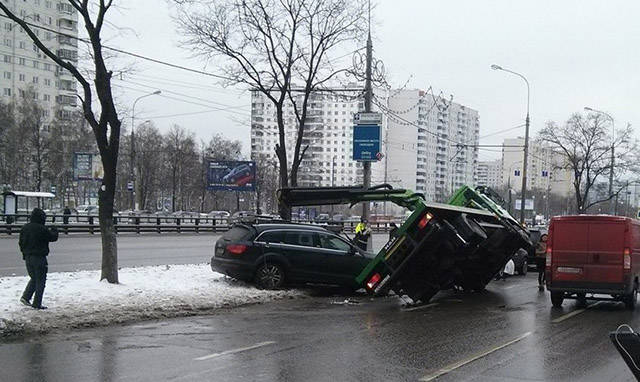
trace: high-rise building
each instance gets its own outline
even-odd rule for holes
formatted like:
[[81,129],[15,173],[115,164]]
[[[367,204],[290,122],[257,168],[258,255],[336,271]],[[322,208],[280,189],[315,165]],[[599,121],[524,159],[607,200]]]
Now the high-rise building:
[[[0,18],[0,95],[0,99],[6,102],[24,95],[28,88],[32,88],[35,96],[44,110],[45,117],[49,120],[53,118],[55,110],[65,114],[70,113],[69,108],[76,106],[76,81],[70,73],[62,68],[40,51],[21,27],[7,18]],[[61,1],[45,0],[10,0],[4,2],[13,12],[31,23],[44,28],[33,27],[33,31],[41,40],[46,47],[64,59],[76,63],[78,59],[78,30],[77,13],[70,4]]]
[[424,194],[428,201],[445,201],[458,188],[463,185],[474,185],[477,165],[479,133],[479,116],[477,111],[457,103],[447,101],[439,97],[434,97],[428,92],[417,90],[392,90],[387,100],[386,161],[386,181],[394,186],[412,189]]
[[[549,192],[559,195],[568,195],[571,190],[572,184],[571,172],[565,169],[562,169],[564,162],[562,157],[554,152],[548,145],[538,141],[529,140],[529,152],[527,164],[527,190],[549,190]],[[504,139],[502,151],[502,183],[503,187],[509,187],[516,192],[520,192],[522,188],[522,178],[524,137],[516,137],[518,138]]]
[[476,185],[481,186],[487,186],[494,189],[502,188],[502,160],[500,159],[490,161],[479,161],[478,163],[476,179]]
[[[298,173],[298,187],[346,186],[363,184],[363,164],[353,160],[353,136],[354,114],[364,109],[362,97],[352,97],[325,92],[320,92],[312,95],[308,103],[307,120],[300,150],[307,150]],[[251,152],[254,159],[258,158],[270,165],[277,165],[278,160],[274,149],[280,141],[274,104],[263,94],[255,90],[252,94]],[[292,165],[297,134],[298,124],[292,103],[288,102],[284,109],[285,131],[288,167]],[[376,183],[381,177],[384,165],[380,162],[374,162],[372,166],[372,183]],[[302,93],[296,102],[301,106]]]

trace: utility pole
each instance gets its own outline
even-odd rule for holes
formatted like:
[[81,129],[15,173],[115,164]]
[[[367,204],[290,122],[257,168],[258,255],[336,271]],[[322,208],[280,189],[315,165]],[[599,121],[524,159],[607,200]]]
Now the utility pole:
[[[371,25],[370,22],[371,18],[370,11],[370,2],[369,5],[369,21],[368,36],[366,50],[366,70],[365,89],[364,100],[365,112],[367,113],[371,112],[372,100],[372,47],[372,43],[370,29]],[[371,185],[371,162],[366,160],[363,164],[363,184],[365,188],[369,188]],[[369,202],[364,202],[362,216],[368,221],[370,217],[370,213]]]

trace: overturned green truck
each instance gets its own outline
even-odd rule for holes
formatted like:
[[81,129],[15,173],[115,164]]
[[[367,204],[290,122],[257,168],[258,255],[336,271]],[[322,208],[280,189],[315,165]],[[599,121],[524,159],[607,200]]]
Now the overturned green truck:
[[459,287],[470,291],[483,289],[519,248],[527,249],[532,245],[527,230],[496,202],[496,196],[490,189],[462,187],[451,198],[448,204],[426,202],[422,194],[403,189],[394,189],[386,184],[369,188],[355,187],[289,188],[279,190],[279,197],[292,206],[335,204],[353,204],[374,201],[389,201],[413,211],[389,241],[359,275],[354,275],[356,282],[372,294],[379,295],[392,291],[398,295],[407,295],[414,301],[428,302],[438,291]]

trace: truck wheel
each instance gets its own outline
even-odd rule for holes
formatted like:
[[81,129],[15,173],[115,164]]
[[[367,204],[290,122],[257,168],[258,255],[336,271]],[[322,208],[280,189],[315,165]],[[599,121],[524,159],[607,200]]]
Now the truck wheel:
[[255,275],[255,281],[257,285],[261,288],[268,289],[276,289],[281,287],[284,285],[285,277],[285,273],[283,267],[278,264],[272,263],[265,263],[258,268]]
[[634,286],[634,288],[631,294],[625,297],[624,303],[626,308],[632,310],[635,308],[637,298],[638,290],[637,286]]
[[474,244],[487,239],[487,235],[480,225],[474,220],[468,217],[467,214],[460,214],[453,222],[454,226],[458,232],[464,239],[466,241]]
[[528,269],[528,264],[526,259],[525,259],[521,267],[518,271],[518,274],[524,276],[526,276]]
[[551,293],[551,297],[552,305],[557,308],[561,307],[564,299],[564,292],[558,292],[552,291]]

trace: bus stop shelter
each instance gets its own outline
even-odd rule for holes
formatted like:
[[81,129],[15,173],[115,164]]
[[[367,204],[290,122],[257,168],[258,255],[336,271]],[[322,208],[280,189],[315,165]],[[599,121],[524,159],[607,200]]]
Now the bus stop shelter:
[[[43,208],[41,209],[51,208],[55,197],[54,193],[45,192],[17,191],[7,191],[3,192],[3,200],[4,214],[7,220],[16,221],[22,215],[28,216],[33,208],[38,207]],[[13,217],[10,220],[9,216]]]

